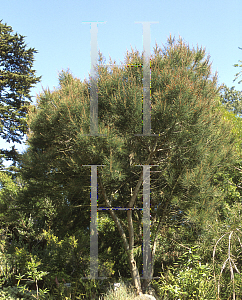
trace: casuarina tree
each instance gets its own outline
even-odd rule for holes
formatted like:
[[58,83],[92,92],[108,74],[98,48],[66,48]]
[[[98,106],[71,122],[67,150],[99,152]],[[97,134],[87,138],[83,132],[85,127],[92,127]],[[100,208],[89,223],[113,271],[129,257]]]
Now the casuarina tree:
[[[127,52],[123,67],[113,66],[104,66],[101,54],[96,68],[98,84],[98,115],[99,133],[105,136],[90,136],[90,85],[88,81],[83,82],[73,77],[70,72],[61,72],[59,79],[60,87],[52,92],[46,90],[39,95],[37,105],[29,107],[29,121],[28,148],[21,161],[23,179],[28,180],[28,191],[22,201],[26,203],[26,209],[37,209],[40,199],[51,202],[56,211],[52,224],[55,231],[64,234],[70,230],[74,231],[88,226],[90,219],[90,168],[83,165],[106,165],[98,168],[98,207],[110,208],[99,212],[99,219],[106,215],[119,234],[124,249],[112,249],[111,240],[109,245],[112,250],[122,251],[128,262],[130,274],[137,292],[145,291],[150,279],[141,280],[142,264],[135,259],[135,251],[142,243],[142,210],[131,210],[143,207],[142,185],[143,181],[143,169],[141,165],[154,165],[150,170],[150,180],[151,262],[152,268],[150,276],[153,276],[159,233],[170,218],[181,212],[185,221],[200,224],[212,217],[223,196],[218,185],[213,184],[214,175],[233,163],[235,137],[230,123],[224,119],[220,110],[219,87],[215,76],[211,75],[211,65],[203,48],[192,49],[180,39],[176,41],[170,37],[167,46],[162,49],[156,46],[150,60],[151,76],[150,96],[151,100],[151,133],[159,135],[141,136],[142,132],[143,58],[137,51]],[[130,209],[115,211],[115,207]]]

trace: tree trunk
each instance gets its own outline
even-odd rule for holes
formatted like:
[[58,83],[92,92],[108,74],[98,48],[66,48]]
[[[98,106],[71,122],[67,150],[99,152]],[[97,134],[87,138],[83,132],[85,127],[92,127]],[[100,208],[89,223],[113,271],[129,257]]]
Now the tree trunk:
[[[134,246],[134,232],[132,216],[132,210],[140,188],[143,182],[143,171],[142,171],[135,189],[127,208],[131,208],[127,212],[128,225],[129,235],[129,244],[126,235],[118,218],[112,209],[109,212],[116,225],[124,244],[125,251],[128,255],[129,262],[132,279],[133,286],[135,287],[137,295],[143,294],[142,290],[140,277],[139,273],[134,256],[133,252]],[[98,179],[102,194],[103,194],[107,207],[112,208],[111,204],[107,196],[103,185],[100,176],[98,176]],[[157,142],[158,138],[157,138],[153,147],[145,164],[148,165],[150,164],[153,155],[156,151]],[[153,266],[152,268],[152,277],[153,275]],[[155,247],[153,247],[153,248],[155,252]],[[154,264],[154,260],[152,263]]]
[[132,255],[129,255],[130,271],[131,272],[133,287],[134,285],[137,295],[143,294],[142,293],[141,283],[139,273],[136,263],[136,262],[133,257],[133,253]]
[[[143,292],[142,291],[141,284],[139,273],[133,253],[134,243],[133,225],[132,218],[132,210],[128,210],[127,215],[128,215],[129,239],[129,244],[126,235],[118,218],[114,212],[113,210],[109,210],[109,212],[116,225],[122,239],[124,243],[125,252],[128,254],[128,257],[132,279],[133,286],[134,286],[138,295]],[[111,204],[107,196],[101,180],[102,179],[98,178],[101,190],[108,208],[109,206],[111,209]]]
[[137,295],[138,295],[143,292],[142,291],[140,277],[139,273],[134,256],[133,252],[134,246],[134,232],[132,216],[132,210],[128,210],[127,213],[128,224],[129,234],[129,260],[130,268],[133,284],[134,288],[135,287]]
[[[159,223],[157,227],[154,240],[153,247],[151,255],[151,278],[153,278],[154,271],[155,255],[157,244],[158,239],[158,235],[160,231],[162,224],[163,219],[169,202],[167,201],[163,210],[163,213],[159,219]],[[144,293],[146,292],[149,285],[152,279],[144,279],[142,283],[142,292]],[[155,219],[156,221],[156,217],[155,215]]]

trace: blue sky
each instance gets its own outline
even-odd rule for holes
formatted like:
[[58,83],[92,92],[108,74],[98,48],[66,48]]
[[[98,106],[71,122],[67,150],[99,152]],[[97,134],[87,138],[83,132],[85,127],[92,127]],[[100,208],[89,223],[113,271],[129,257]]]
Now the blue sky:
[[[149,21],[160,22],[156,24],[151,24],[151,55],[156,42],[160,46],[166,43],[170,34],[177,38],[181,37],[192,47],[201,46],[206,48],[206,52],[211,56],[212,68],[213,72],[217,71],[220,84],[224,83],[230,87],[234,85],[237,90],[241,90],[241,86],[237,82],[233,83],[234,76],[240,69],[232,66],[242,59],[242,51],[237,47],[242,47],[242,22],[241,18],[242,0],[201,0],[170,0],[130,1],[124,0],[120,1],[68,0],[0,0],[0,19],[12,27],[14,31],[24,36],[28,47],[34,47],[38,52],[35,56],[34,68],[37,76],[42,76],[42,81],[32,89],[31,95],[35,97],[42,89],[47,87],[51,90],[58,85],[58,72],[69,68],[73,75],[83,80],[88,77],[91,69],[90,47],[90,25],[81,22],[94,21],[107,21],[98,25],[98,47],[105,57],[108,64],[109,56],[118,63],[123,61],[127,50],[131,51],[131,46],[141,52],[143,48],[142,39],[142,25],[134,22]],[[5,144],[0,138],[0,148],[9,148],[14,144]],[[16,148],[21,151],[25,149],[25,145],[16,144]]]

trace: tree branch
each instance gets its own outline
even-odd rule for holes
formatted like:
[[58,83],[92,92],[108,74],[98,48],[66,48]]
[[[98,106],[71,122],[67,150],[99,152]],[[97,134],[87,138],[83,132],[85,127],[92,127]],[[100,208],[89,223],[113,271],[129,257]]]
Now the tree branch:
[[[136,199],[141,185],[143,181],[143,169],[142,171],[139,178],[138,183],[137,183],[133,194],[128,205],[128,208],[132,208]],[[146,162],[145,165],[149,165],[152,160],[153,155],[155,154],[157,150],[156,149],[157,144],[158,140],[158,136],[151,152],[150,153]]]
[[[129,246],[126,235],[120,222],[118,218],[114,212],[113,210],[109,210],[109,212],[111,216],[117,227],[121,237],[123,240],[125,249],[129,254]],[[106,203],[107,207],[112,208],[111,205],[111,204],[106,194],[106,192],[103,186],[102,181],[99,175],[98,178],[98,179],[101,191]]]

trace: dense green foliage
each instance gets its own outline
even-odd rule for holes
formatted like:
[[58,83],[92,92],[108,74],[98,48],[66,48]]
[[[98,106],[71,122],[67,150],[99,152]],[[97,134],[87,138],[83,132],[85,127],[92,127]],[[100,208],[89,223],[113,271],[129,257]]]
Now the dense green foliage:
[[[218,283],[220,284],[219,297],[226,300],[234,292],[240,297],[240,277],[236,274],[231,282],[231,269],[228,264],[241,270],[241,252],[238,238],[241,225],[241,119],[236,115],[240,113],[240,93],[228,88],[224,94],[217,84],[216,77],[211,75],[211,67],[203,49],[191,49],[180,40],[176,42],[170,38],[167,47],[160,49],[157,45],[151,58],[151,116],[152,132],[161,136],[133,136],[142,133],[142,68],[130,65],[142,65],[142,56],[137,52],[128,53],[125,60],[126,66],[122,68],[101,66],[104,62],[101,54],[99,58],[98,75],[98,110],[99,132],[107,135],[99,137],[85,136],[90,130],[90,84],[86,81],[82,82],[72,76],[70,72],[61,72],[59,78],[59,88],[52,92],[46,90],[38,96],[38,106],[28,106],[28,148],[20,160],[19,170],[14,177],[2,171],[0,177],[2,188],[0,192],[1,252],[1,283],[5,286],[15,286],[14,290],[9,291],[9,297],[20,297],[24,290],[32,290],[33,294],[25,297],[51,299],[97,299],[100,294],[106,293],[109,283],[117,281],[120,276],[126,280],[131,278],[130,257],[125,248],[125,239],[120,237],[118,222],[122,228],[140,273],[142,273],[142,211],[136,210],[130,215],[125,211],[99,211],[98,218],[99,260],[99,276],[108,276],[107,281],[82,279],[90,274],[90,239],[89,235],[90,215],[90,169],[82,165],[95,164],[106,165],[98,168],[98,207],[142,207],[142,171],[138,164],[153,164],[159,167],[151,167],[151,239],[152,251],[155,247],[153,276],[160,276],[159,281],[153,279],[151,283],[160,299],[218,299]],[[223,265],[228,256],[228,246],[231,252],[227,265],[223,270]]]
[[242,92],[240,91],[236,91],[235,88],[236,87],[228,88],[225,84],[221,90],[222,94],[221,97],[221,102],[227,110],[233,112],[236,116],[241,117],[242,115],[242,101],[241,103],[242,96]]
[[[39,82],[41,77],[35,77],[35,71],[31,69],[33,68],[34,54],[38,52],[33,48],[27,49],[24,40],[25,37],[16,33],[14,35],[12,27],[5,24],[3,24],[1,19],[0,24],[0,120],[1,118],[0,127],[0,137],[9,142],[15,142],[20,143],[27,131],[27,123],[26,119],[27,113],[27,106],[31,103],[30,90],[37,82]],[[17,162],[17,154],[14,150],[2,150],[1,153],[5,155],[6,159],[12,159]]]

